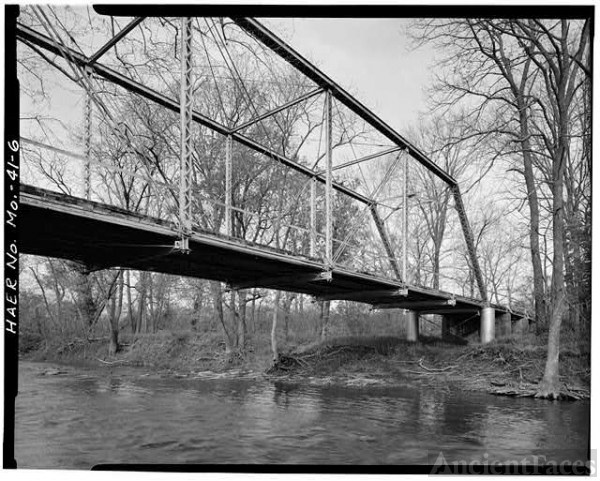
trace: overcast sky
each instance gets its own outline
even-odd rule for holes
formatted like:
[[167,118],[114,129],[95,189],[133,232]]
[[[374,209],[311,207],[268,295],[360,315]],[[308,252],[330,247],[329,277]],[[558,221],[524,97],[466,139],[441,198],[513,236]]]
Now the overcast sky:
[[[409,19],[329,19],[307,18],[263,19],[258,19],[287,42],[300,53],[318,65],[320,69],[357,98],[402,135],[409,136],[407,131],[410,125],[419,121],[419,113],[426,110],[427,94],[425,89],[432,83],[435,63],[433,50],[429,47],[411,51],[405,32]],[[504,188],[506,181],[504,169],[499,166],[488,175],[488,179],[495,179],[492,185],[485,181],[477,185],[470,195],[474,195],[482,189],[488,191],[493,188]]]
[[284,19],[259,19],[304,56],[318,65],[320,69],[352,94],[402,134],[411,123],[417,122],[419,111],[426,109],[424,88],[429,82],[428,64],[432,62],[433,54],[431,50],[410,51],[404,32],[407,20],[401,19],[339,19],[288,18]]

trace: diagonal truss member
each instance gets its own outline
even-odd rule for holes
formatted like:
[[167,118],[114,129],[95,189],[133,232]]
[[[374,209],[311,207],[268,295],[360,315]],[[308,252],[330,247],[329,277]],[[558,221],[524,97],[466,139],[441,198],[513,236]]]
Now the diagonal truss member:
[[97,61],[138,25],[143,21],[145,17],[138,17],[133,20],[99,49],[96,53],[91,56],[89,61],[90,65]]
[[370,209],[373,219],[377,228],[386,252],[389,261],[392,269],[397,279],[402,281],[406,283],[406,279],[402,278],[398,264],[393,250],[389,238],[389,236],[385,227],[385,225],[378,212],[375,204],[371,204]]
[[466,213],[459,187],[457,184],[450,186],[454,197],[454,202],[459,218],[465,239],[470,260],[472,264],[472,268],[475,275],[480,295],[482,300],[487,301],[487,295],[481,271],[476,253],[476,249],[472,233]]

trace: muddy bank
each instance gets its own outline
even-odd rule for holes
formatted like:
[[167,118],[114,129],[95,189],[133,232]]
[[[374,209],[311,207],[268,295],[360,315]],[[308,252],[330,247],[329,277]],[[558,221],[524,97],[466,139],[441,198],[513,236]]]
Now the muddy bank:
[[[417,385],[439,390],[458,390],[484,392],[504,395],[533,396],[544,371],[546,351],[544,346],[523,345],[513,340],[497,341],[484,346],[476,344],[466,345],[452,344],[429,338],[422,338],[419,343],[411,343],[396,337],[348,337],[292,348],[281,354],[274,364],[268,345],[250,344],[245,355],[228,355],[218,336],[190,333],[176,333],[164,331],[156,334],[144,335],[123,344],[117,356],[107,357],[108,339],[70,341],[59,346],[50,346],[25,338],[21,343],[21,357],[28,360],[47,361],[112,368],[120,365],[145,368],[150,371],[166,372],[179,377],[188,377],[204,373],[222,373],[252,372],[276,381],[319,385],[334,384],[349,386],[367,386]],[[561,366],[562,397],[566,399],[589,399],[590,369],[590,356],[563,347],[560,358]]]
[[[329,379],[349,385],[389,385],[405,383],[425,385],[433,389],[473,391],[512,396],[534,396],[537,391],[537,385],[543,374],[546,356],[546,347],[521,345],[511,340],[483,345],[458,345],[445,343],[430,339],[423,339],[418,343],[409,343],[399,338],[370,338],[366,339],[346,338],[331,341],[282,355],[267,372],[269,376],[282,379]],[[561,398],[575,400],[589,398],[590,368],[590,355],[584,355],[564,348],[561,352]]]

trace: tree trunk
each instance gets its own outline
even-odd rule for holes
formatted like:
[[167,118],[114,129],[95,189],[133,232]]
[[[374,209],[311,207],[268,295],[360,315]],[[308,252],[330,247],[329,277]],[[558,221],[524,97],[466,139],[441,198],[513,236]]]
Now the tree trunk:
[[274,362],[278,357],[278,348],[276,336],[277,325],[278,313],[280,297],[280,291],[276,291],[273,309],[272,321],[271,332],[271,345],[273,360]]
[[119,349],[118,336],[118,329],[115,329],[111,327],[110,332],[110,339],[108,351],[108,356],[110,357],[115,356]]
[[36,323],[36,326],[40,335],[44,340],[45,341],[47,341],[47,337],[44,328],[42,328],[41,315],[41,309],[39,305],[36,305],[34,309],[34,315]]
[[146,312],[147,279],[147,272],[140,272],[138,283],[139,287],[138,307],[137,334],[147,331],[145,326],[146,322]]
[[246,291],[238,291],[238,319],[237,329],[238,337],[238,349],[240,353],[244,354],[246,347],[247,328],[246,321]]
[[531,258],[533,271],[535,316],[538,333],[545,328],[547,320],[547,312],[545,296],[545,283],[540,251],[539,232],[540,219],[538,193],[536,189],[532,158],[532,150],[528,125],[527,111],[522,100],[518,100],[520,111],[519,117],[520,123],[520,132],[522,139],[521,144],[523,152],[524,167],[523,172],[526,186],[527,200],[529,208],[530,218],[530,223],[529,234]]
[[567,20],[561,19],[562,36],[561,41],[562,53],[559,57],[560,68],[556,70],[561,74],[557,79],[557,84],[555,90],[558,115],[557,122],[557,146],[552,159],[553,256],[552,285],[552,311],[551,315],[548,342],[548,352],[544,375],[539,387],[538,396],[545,397],[557,398],[560,392],[559,361],[560,331],[562,319],[566,305],[566,299],[564,269],[565,258],[564,251],[565,212],[564,189],[565,173],[569,148],[569,108],[572,97],[571,93],[575,83],[570,77],[575,75],[575,71],[569,72],[569,66],[572,58],[567,49],[568,25]]
[[147,332],[154,332],[154,325],[156,321],[156,313],[157,309],[156,304],[156,299],[154,299],[154,282],[155,274],[149,271],[148,276],[148,311]]
[[84,271],[80,264],[74,263],[73,264],[69,263],[69,266],[72,267],[75,272],[76,278],[76,290],[80,312],[82,316],[83,321],[88,328],[92,325],[95,315],[96,308],[92,290],[92,286],[90,280],[90,274]]
[[231,335],[231,343],[232,351],[238,349],[239,345],[238,319],[238,315],[236,307],[236,297],[237,290],[233,289],[230,292],[229,319],[229,331]]
[[118,340],[119,336],[119,321],[122,309],[123,289],[123,272],[122,270],[117,273],[117,277],[116,281],[117,285],[117,290],[108,293],[111,297],[110,301],[109,314],[108,318],[109,322],[110,335],[108,353],[109,356],[114,356],[119,350],[119,344]]
[[550,320],[548,339],[548,351],[544,375],[539,387],[538,397],[558,398],[560,390],[559,375],[560,330],[562,318],[566,305],[564,270],[564,201],[563,194],[564,172],[566,164],[566,159],[568,135],[568,128],[566,124],[567,114],[566,109],[559,96],[559,108],[561,123],[559,129],[559,149],[553,160],[553,177],[552,194],[553,216],[553,261],[552,284],[552,310]]
[[200,321],[200,313],[202,310],[202,289],[199,285],[194,290],[195,294],[194,299],[192,316],[191,323],[191,329],[196,332],[197,326]]
[[256,306],[257,294],[257,290],[255,287],[252,292],[252,301],[251,314],[252,332],[254,333],[256,329],[256,323],[255,325],[256,319]]
[[136,335],[136,322],[133,309],[131,290],[131,277],[130,272],[128,269],[126,272],[127,292],[128,316],[131,328],[132,335]]
[[436,245],[434,241],[433,265],[433,276],[432,285],[433,289],[439,290],[439,286],[440,264],[440,246]]
[[59,286],[58,277],[55,267],[52,260],[48,260],[48,264],[52,273],[52,280],[55,298],[55,314],[54,318],[56,319],[61,338],[65,339],[65,330],[64,321],[66,316],[64,314],[63,306],[64,290]]
[[40,278],[37,273],[33,267],[29,267],[41,291],[45,306],[47,312],[49,317],[52,321],[55,326],[58,321],[55,319],[55,313],[51,306],[46,293],[46,289],[44,287]]
[[[540,397],[557,399],[560,391],[559,372],[560,336],[560,328],[562,312],[562,305],[564,303],[564,299],[555,299],[553,307],[550,321],[548,337],[547,356],[545,367],[544,375],[540,383],[537,396]],[[559,302],[561,305],[557,305]]]
[[291,304],[295,296],[293,293],[287,293],[284,298],[282,309],[283,310],[284,322],[283,328],[284,330],[284,341],[287,345],[289,336],[289,320],[290,314]]
[[565,273],[566,295],[566,303],[569,308],[567,313],[566,326],[571,333],[576,333],[579,331],[580,317],[580,311],[578,303],[578,296],[581,289],[580,284],[580,280],[583,274],[580,269],[581,261],[581,251],[575,221],[570,211],[565,216],[565,222],[566,230],[563,241]]
[[230,332],[229,332],[225,318],[223,306],[223,293],[222,289],[221,282],[217,281],[211,281],[210,285],[213,298],[214,307],[218,317],[219,322],[223,329],[224,338],[225,346],[226,353],[231,353],[233,349],[233,346]]
[[321,301],[320,304],[321,309],[320,310],[320,331],[319,335],[320,337],[320,341],[324,341],[327,337],[330,314],[330,301]]

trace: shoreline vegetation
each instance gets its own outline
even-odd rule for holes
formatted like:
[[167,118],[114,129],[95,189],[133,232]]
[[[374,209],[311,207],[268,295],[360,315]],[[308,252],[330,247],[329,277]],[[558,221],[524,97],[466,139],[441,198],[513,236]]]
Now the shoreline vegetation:
[[[20,359],[32,361],[46,361],[106,368],[121,365],[163,371],[175,377],[192,377],[201,373],[226,373],[251,372],[271,380],[304,384],[382,387],[408,385],[437,390],[460,390],[520,397],[535,397],[544,372],[546,348],[543,344],[529,344],[513,339],[498,340],[486,345],[472,343],[465,345],[443,342],[433,337],[421,336],[419,343],[411,343],[399,337],[389,336],[348,336],[332,338],[321,342],[291,346],[274,361],[268,349],[258,345],[249,345],[245,355],[225,353],[224,343],[217,337],[199,333],[160,331],[155,334],[142,335],[124,342],[119,353],[111,357],[106,356],[109,339],[72,340],[61,345],[50,345],[31,336],[24,336],[20,343]],[[563,346],[560,355],[561,386],[559,400],[590,399],[590,353]]]

